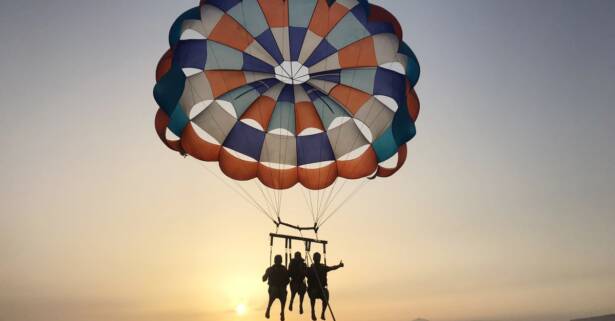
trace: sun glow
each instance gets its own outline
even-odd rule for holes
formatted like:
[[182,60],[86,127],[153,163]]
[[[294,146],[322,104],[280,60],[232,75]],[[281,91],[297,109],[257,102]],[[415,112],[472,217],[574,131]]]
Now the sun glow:
[[237,315],[242,316],[246,314],[247,312],[247,306],[244,304],[239,304],[235,309]]

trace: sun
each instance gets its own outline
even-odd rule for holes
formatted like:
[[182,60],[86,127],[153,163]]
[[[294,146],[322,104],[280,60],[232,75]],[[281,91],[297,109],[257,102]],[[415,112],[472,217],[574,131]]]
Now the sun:
[[240,304],[236,306],[235,310],[237,315],[242,316],[246,314],[247,312],[247,306],[244,304]]

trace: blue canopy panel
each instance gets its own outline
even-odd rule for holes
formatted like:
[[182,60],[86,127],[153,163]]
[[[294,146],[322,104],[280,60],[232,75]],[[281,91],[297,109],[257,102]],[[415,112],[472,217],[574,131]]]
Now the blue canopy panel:
[[265,134],[264,132],[247,125],[242,122],[237,122],[235,126],[231,131],[224,142],[223,146],[249,157],[256,161],[260,160],[261,151],[265,138]]
[[297,137],[297,162],[299,166],[314,164],[330,161],[334,161],[335,157],[327,135],[325,132],[317,134]]

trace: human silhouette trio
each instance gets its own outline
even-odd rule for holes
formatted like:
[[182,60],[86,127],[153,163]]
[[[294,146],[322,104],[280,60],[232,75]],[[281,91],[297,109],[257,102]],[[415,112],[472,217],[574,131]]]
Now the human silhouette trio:
[[[329,296],[329,292],[327,288],[327,273],[334,270],[344,267],[343,262],[335,266],[328,266],[325,264],[321,264],[321,256],[319,252],[313,254],[313,263],[309,268],[306,264],[300,252],[296,252],[293,259],[291,259],[288,269],[282,264],[282,255],[275,256],[274,265],[268,268],[263,276],[263,282],[267,281],[269,286],[269,300],[265,315],[266,318],[270,318],[270,310],[273,303],[278,298],[281,304],[281,321],[285,320],[285,310],[287,294],[287,285],[290,284],[291,298],[288,310],[293,311],[293,304],[296,294],[299,294],[299,304],[300,314],[303,314],[303,300],[307,292],[310,300],[312,320],[316,320],[315,305],[317,299],[322,300],[322,308],[321,319],[325,321],[325,313],[328,306]],[[307,287],[305,282],[307,277]]]

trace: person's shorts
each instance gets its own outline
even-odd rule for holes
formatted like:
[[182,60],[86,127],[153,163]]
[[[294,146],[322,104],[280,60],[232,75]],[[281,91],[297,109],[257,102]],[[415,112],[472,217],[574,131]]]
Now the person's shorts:
[[294,292],[296,292],[302,295],[306,293],[307,289],[305,282],[301,281],[295,282],[291,281],[290,286],[291,290]]
[[270,286],[268,292],[270,297],[278,298],[282,300],[286,300],[287,292],[286,288],[285,287],[283,288],[272,286]]
[[327,300],[329,297],[329,292],[327,288],[321,289],[320,287],[314,288],[312,288],[308,289],[308,294],[311,299],[318,299]]

